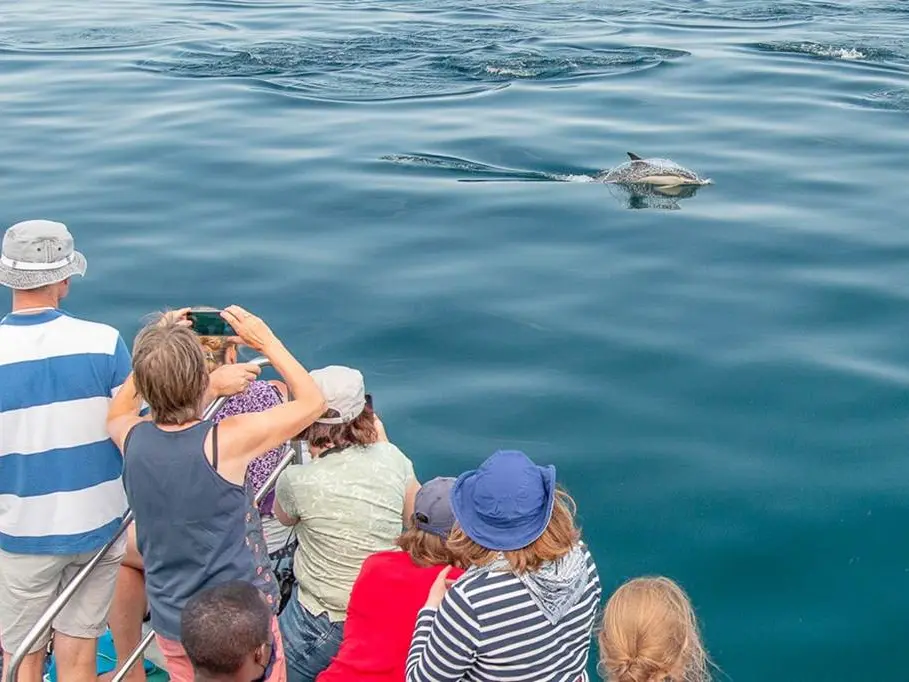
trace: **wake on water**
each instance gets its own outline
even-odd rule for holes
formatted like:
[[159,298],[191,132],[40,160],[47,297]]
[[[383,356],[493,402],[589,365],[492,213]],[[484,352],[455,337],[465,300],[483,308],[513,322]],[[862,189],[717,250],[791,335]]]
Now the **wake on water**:
[[426,154],[406,154],[404,155],[386,155],[380,159],[403,165],[419,166],[457,173],[466,173],[474,177],[460,178],[459,181],[466,182],[501,181],[570,181],[569,178],[575,177],[586,178],[580,181],[593,182],[595,178],[591,175],[573,176],[536,171],[515,169],[490,165],[449,156]]

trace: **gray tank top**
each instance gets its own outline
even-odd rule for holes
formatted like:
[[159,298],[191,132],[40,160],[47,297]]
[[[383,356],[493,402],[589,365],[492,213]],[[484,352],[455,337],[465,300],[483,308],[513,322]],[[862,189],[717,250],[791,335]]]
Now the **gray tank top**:
[[142,556],[145,569],[146,590],[151,614],[151,624],[158,634],[176,641],[180,640],[180,615],[187,601],[199,590],[233,580],[243,580],[255,584],[257,575],[256,562],[247,541],[247,514],[251,505],[245,490],[221,477],[207,460],[203,448],[204,440],[214,424],[205,421],[177,432],[163,431],[151,422],[139,422],[128,434],[124,448],[123,480],[129,505],[135,515],[138,549]]

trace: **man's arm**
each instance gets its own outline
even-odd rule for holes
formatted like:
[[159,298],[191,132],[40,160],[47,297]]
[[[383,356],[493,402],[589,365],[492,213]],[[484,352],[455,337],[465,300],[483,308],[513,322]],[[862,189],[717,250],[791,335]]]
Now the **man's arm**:
[[107,421],[107,427],[108,433],[113,441],[122,452],[125,439],[130,429],[137,423],[143,420],[139,415],[141,408],[141,400],[135,388],[133,373],[131,371],[126,380],[117,391],[109,406]]

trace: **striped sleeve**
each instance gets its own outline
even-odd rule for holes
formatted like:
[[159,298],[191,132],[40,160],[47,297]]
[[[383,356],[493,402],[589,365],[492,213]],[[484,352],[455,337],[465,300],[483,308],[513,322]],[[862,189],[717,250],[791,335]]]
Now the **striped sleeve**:
[[407,661],[406,682],[458,682],[474,664],[480,637],[479,628],[473,608],[466,596],[456,584],[447,593],[438,611],[427,608],[422,609],[419,613]]

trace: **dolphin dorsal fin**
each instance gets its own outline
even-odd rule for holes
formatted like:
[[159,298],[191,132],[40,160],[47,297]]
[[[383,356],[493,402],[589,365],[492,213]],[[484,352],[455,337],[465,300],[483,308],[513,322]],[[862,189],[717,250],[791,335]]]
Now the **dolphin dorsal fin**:
[[632,161],[638,161],[643,160],[641,157],[633,153],[629,152],[627,152],[628,155]]

